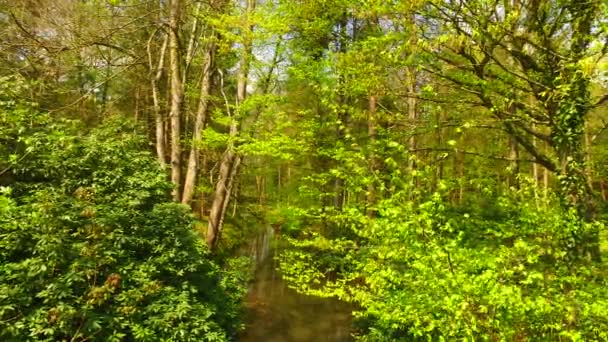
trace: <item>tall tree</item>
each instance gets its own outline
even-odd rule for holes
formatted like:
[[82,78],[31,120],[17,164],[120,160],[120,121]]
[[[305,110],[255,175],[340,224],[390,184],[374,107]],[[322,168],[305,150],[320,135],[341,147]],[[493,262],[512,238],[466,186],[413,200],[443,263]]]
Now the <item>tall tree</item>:
[[[242,38],[241,44],[239,64],[237,75],[237,86],[236,107],[230,118],[229,138],[227,147],[222,157],[220,164],[218,179],[216,184],[209,215],[209,220],[207,232],[207,243],[210,248],[214,248],[219,238],[222,228],[224,218],[241,161],[241,156],[236,150],[236,139],[239,133],[239,129],[240,121],[245,114],[243,105],[247,96],[247,88],[251,59],[253,32],[254,27],[252,21],[256,4],[256,0],[247,0],[243,11],[242,18],[241,34]],[[226,110],[230,111],[228,105]]]
[[169,115],[171,132],[171,153],[170,157],[171,165],[171,180],[175,187],[173,194],[174,200],[180,200],[182,164],[181,159],[181,130],[182,110],[184,95],[184,86],[182,82],[180,46],[180,38],[179,34],[181,25],[180,18],[182,7],[181,0],[171,0],[170,4],[169,25],[169,46],[170,84],[171,102]]
[[198,104],[196,112],[189,155],[184,184],[184,188],[181,200],[183,204],[188,204],[192,201],[196,184],[197,177],[199,170],[200,149],[198,147],[202,137],[202,133],[206,123],[211,91],[212,75],[214,63],[215,47],[214,34],[209,39],[203,57],[203,65]]
[[[558,175],[562,197],[565,205],[576,208],[580,215],[589,219],[593,216],[593,206],[587,186],[583,142],[585,120],[594,103],[590,95],[590,75],[585,64],[600,60],[606,52],[606,33],[601,27],[602,14],[599,1],[462,1],[430,2],[422,14],[428,18],[428,26],[422,37],[427,40],[436,37],[427,47],[429,59],[423,68],[477,99],[478,105],[486,108],[502,125],[504,129],[536,162]],[[579,252],[598,256],[597,233],[594,237],[576,236]],[[543,150],[534,143],[535,139],[546,142],[549,150]]]
[[155,126],[155,143],[157,158],[163,167],[166,163],[165,128],[165,122],[163,113],[161,107],[159,89],[158,85],[164,73],[164,64],[168,40],[168,34],[164,34],[164,36],[157,63],[155,65],[151,49],[151,44],[155,35],[156,34],[152,34],[148,42],[147,51],[149,60],[150,80],[152,96],[152,103]]

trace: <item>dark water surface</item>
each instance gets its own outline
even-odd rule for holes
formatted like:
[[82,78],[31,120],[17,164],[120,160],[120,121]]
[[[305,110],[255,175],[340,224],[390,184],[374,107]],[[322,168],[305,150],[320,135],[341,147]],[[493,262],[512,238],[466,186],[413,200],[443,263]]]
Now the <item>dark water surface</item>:
[[354,340],[350,337],[351,314],[349,305],[333,299],[326,299],[302,295],[287,287],[276,270],[276,265],[273,259],[272,242],[273,238],[271,228],[260,236],[251,250],[252,257],[256,260],[257,268],[255,281],[250,287],[246,302],[248,311],[247,328],[238,341],[245,342],[349,342]]

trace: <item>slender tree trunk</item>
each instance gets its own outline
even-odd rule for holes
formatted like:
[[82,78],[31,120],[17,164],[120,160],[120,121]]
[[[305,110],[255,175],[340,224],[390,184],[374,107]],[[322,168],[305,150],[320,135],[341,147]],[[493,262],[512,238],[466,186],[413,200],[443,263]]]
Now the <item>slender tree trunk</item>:
[[509,137],[509,167],[507,181],[507,186],[509,187],[513,186],[518,188],[518,182],[517,177],[519,173],[519,152],[518,145],[516,141],[513,137]]
[[173,197],[176,201],[180,199],[181,177],[181,144],[180,146],[181,133],[182,105],[184,93],[180,70],[179,35],[179,25],[181,4],[181,0],[172,0],[170,8],[169,29],[169,49],[171,77],[171,106],[169,115],[171,126],[171,180],[174,184]]
[[[207,235],[207,244],[210,249],[215,248],[221,232],[227,206],[230,199],[232,188],[241,162],[241,158],[234,150],[233,142],[231,141],[229,145],[223,156],[220,166],[219,174],[210,210]],[[231,140],[238,134],[236,119],[232,121],[230,132]]]
[[237,156],[231,146],[231,148],[224,153],[224,156],[220,165],[219,175],[214,194],[212,204],[210,209],[208,227],[206,239],[209,248],[212,249],[216,246],[222,228],[226,210],[231,194],[232,187],[240,161],[240,157]]
[[257,175],[255,176],[256,184],[256,188],[258,196],[258,203],[261,207],[264,203],[263,186],[263,176],[259,175]]
[[409,96],[407,100],[408,114],[408,119],[410,123],[410,137],[408,143],[408,147],[412,154],[408,161],[408,167],[410,172],[414,171],[416,167],[416,155],[415,151],[417,146],[416,136],[415,135],[417,123],[417,100],[414,95],[416,91],[416,76],[414,68],[407,68],[407,89]]
[[543,181],[544,193],[545,199],[548,195],[549,185],[549,175],[550,171],[547,168],[543,168]]
[[[519,183],[517,178],[520,170],[519,160],[519,153],[518,144],[516,140],[513,136],[509,136],[509,159],[510,159],[507,179],[508,187],[513,186],[517,188],[519,187]],[[509,112],[514,116],[516,115],[516,109],[513,105],[509,108]]]
[[[442,128],[443,122],[443,115],[441,111],[437,112],[435,119],[436,121],[436,146],[442,147],[444,139],[444,129]],[[438,188],[439,182],[443,179],[444,171],[444,158],[438,158],[436,168],[436,172],[434,173],[433,184],[433,191]]]
[[200,87],[200,94],[194,126],[191,145],[186,173],[182,198],[182,203],[189,204],[192,200],[194,193],[198,171],[198,167],[200,151],[197,145],[200,142],[206,122],[209,99],[211,87],[212,69],[214,56],[215,44],[210,42],[205,53],[203,69],[203,74]]
[[134,113],[134,119],[135,121],[139,121],[140,117],[140,100],[141,102],[140,95],[140,87],[136,87],[135,93]]
[[[292,172],[291,164],[292,163],[288,162],[287,167],[287,184],[291,184]],[[286,201],[289,206],[290,203],[290,191],[288,191],[286,195]]]
[[197,43],[199,40],[199,29],[198,31],[199,23],[199,12],[203,2],[198,2],[194,11],[194,19],[192,22],[191,30],[185,57],[183,70],[182,71],[182,83],[186,84],[191,64],[194,57],[195,51],[197,47]]
[[[337,111],[337,117],[339,124],[336,125],[335,130],[335,137],[336,141],[344,141],[344,131],[348,124],[348,117],[347,106],[343,106],[347,103],[346,84],[346,79],[343,71],[338,69],[337,71],[338,89],[337,103],[339,108]],[[335,176],[333,183],[334,201],[333,205],[336,210],[341,211],[343,210],[345,199],[345,192],[344,179],[340,176]],[[340,53],[346,52],[346,38],[348,35],[346,27],[348,19],[346,16],[347,14],[343,12],[343,16],[339,23],[339,30],[340,34],[336,37],[335,42],[337,49]],[[356,30],[353,30],[352,34],[356,35]]]
[[110,82],[111,77],[112,69],[111,71],[112,56],[112,52],[111,48],[108,52],[108,56],[106,61],[105,74],[105,76],[104,74],[105,80],[103,85],[102,98],[102,112],[104,112],[105,113],[107,109],[107,105],[109,97],[109,92],[111,81]]
[[366,200],[367,204],[367,213],[368,217],[375,217],[375,210],[371,208],[375,205],[377,196],[376,187],[373,181],[375,174],[378,169],[378,164],[377,157],[375,152],[377,135],[377,129],[376,125],[377,121],[377,97],[371,94],[368,98],[368,114],[367,123],[370,151],[370,171],[372,175],[372,180],[368,185]]
[[210,211],[206,241],[209,248],[214,249],[220,236],[227,206],[230,199],[232,189],[241,161],[241,156],[237,154],[235,150],[234,141],[239,132],[239,119],[237,116],[243,115],[240,111],[241,104],[245,101],[247,92],[247,83],[249,72],[251,51],[252,49],[252,36],[253,27],[250,22],[251,15],[255,8],[255,0],[247,0],[245,9],[243,31],[244,38],[237,78],[237,108],[231,119],[229,143],[221,161],[219,174]]
[[[533,164],[532,162],[532,173],[534,181],[535,188],[539,181],[539,167],[538,163],[534,162]],[[536,148],[538,148],[538,144],[537,140],[539,140],[535,137],[533,137],[532,140],[533,146]],[[533,124],[532,127],[533,130],[536,130],[536,125]]]
[[459,156],[458,157],[459,160],[458,165],[459,190],[458,204],[462,204],[463,203],[465,187],[464,187],[466,179],[465,178],[465,154],[461,152],[458,152]]
[[[240,164],[242,160],[238,155],[235,159],[231,169],[230,175],[228,179],[227,188],[227,194],[229,195],[224,198],[223,206],[222,210],[223,214],[221,220],[223,221],[230,199],[231,194],[237,179],[237,174],[239,171]],[[234,217],[236,213],[236,198],[234,204],[234,208],[235,208],[233,212],[232,217]],[[222,224],[220,222],[220,227]]]
[[591,138],[589,132],[588,126],[586,123],[584,126],[584,146],[585,160],[584,171],[585,173],[589,191],[594,194],[594,184],[593,169],[591,165]]
[[[199,208],[200,218],[206,217],[207,196],[206,192],[204,191],[200,191],[199,196]],[[208,158],[207,154],[203,153],[201,166],[200,171],[199,173],[203,175],[207,173],[208,169]]]
[[280,195],[282,184],[281,178],[282,178],[281,170],[281,166],[280,163],[277,167],[277,193],[279,193]]
[[165,142],[165,121],[160,106],[158,83],[162,77],[164,68],[164,60],[165,58],[168,40],[168,36],[166,34],[159,55],[159,59],[156,67],[153,62],[150,45],[152,37],[148,43],[148,54],[150,70],[154,73],[150,79],[152,93],[153,109],[155,120],[155,126],[156,148],[157,158],[163,167],[166,165]]
[[[412,154],[408,160],[408,168],[411,174],[416,168],[416,153],[417,143],[416,139],[417,121],[418,117],[417,112],[417,105],[416,91],[417,79],[416,68],[412,66],[408,66],[406,69],[406,77],[408,97],[407,100],[407,109],[408,119],[410,123],[410,137],[408,143],[408,147]],[[409,31],[409,40],[410,54],[414,54],[416,50],[418,41],[415,17],[413,14],[407,17],[407,28]],[[416,186],[417,181],[412,176],[413,185]]]

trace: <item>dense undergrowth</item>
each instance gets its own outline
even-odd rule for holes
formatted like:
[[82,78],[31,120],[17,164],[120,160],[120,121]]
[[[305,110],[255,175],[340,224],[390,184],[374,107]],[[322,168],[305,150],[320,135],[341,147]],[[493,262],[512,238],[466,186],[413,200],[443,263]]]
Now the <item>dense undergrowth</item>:
[[228,258],[219,263],[212,258],[199,234],[193,229],[194,219],[188,207],[170,201],[169,193],[172,186],[151,154],[145,137],[140,135],[135,124],[121,120],[109,120],[96,128],[88,129],[78,122],[61,120],[37,112],[32,104],[19,103],[11,93],[17,89],[4,88],[0,112],[0,169],[2,169],[0,203],[0,341],[226,341],[240,329],[240,302],[246,289],[242,261]]
[[511,188],[498,193],[491,187],[479,185],[480,195],[458,205],[450,200],[448,187],[414,197],[411,191],[395,192],[390,198],[379,203],[375,215],[371,216],[364,208],[351,206],[338,213],[317,208],[307,211],[306,220],[316,222],[316,228],[304,230],[290,239],[293,249],[282,253],[281,270],[293,286],[306,293],[322,296],[334,296],[353,303],[360,309],[355,313],[358,339],[365,341],[457,340],[520,341],[600,341],[608,339],[608,302],[606,262],[571,253],[576,242],[574,233],[606,231],[601,221],[585,222],[572,211],[560,206],[558,199],[550,195],[545,197],[531,185],[522,184],[519,189]]

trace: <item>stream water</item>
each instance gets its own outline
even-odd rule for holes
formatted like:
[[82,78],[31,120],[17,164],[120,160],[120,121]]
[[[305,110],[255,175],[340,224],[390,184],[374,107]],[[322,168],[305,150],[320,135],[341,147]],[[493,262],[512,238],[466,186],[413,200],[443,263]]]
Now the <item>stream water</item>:
[[256,264],[256,274],[254,282],[250,286],[246,302],[248,311],[247,318],[247,326],[239,341],[244,342],[348,342],[352,341],[350,334],[351,317],[349,305],[333,299],[327,299],[303,295],[287,287],[276,268],[277,264],[274,260],[273,239],[273,231],[270,227],[259,236],[249,251]]

